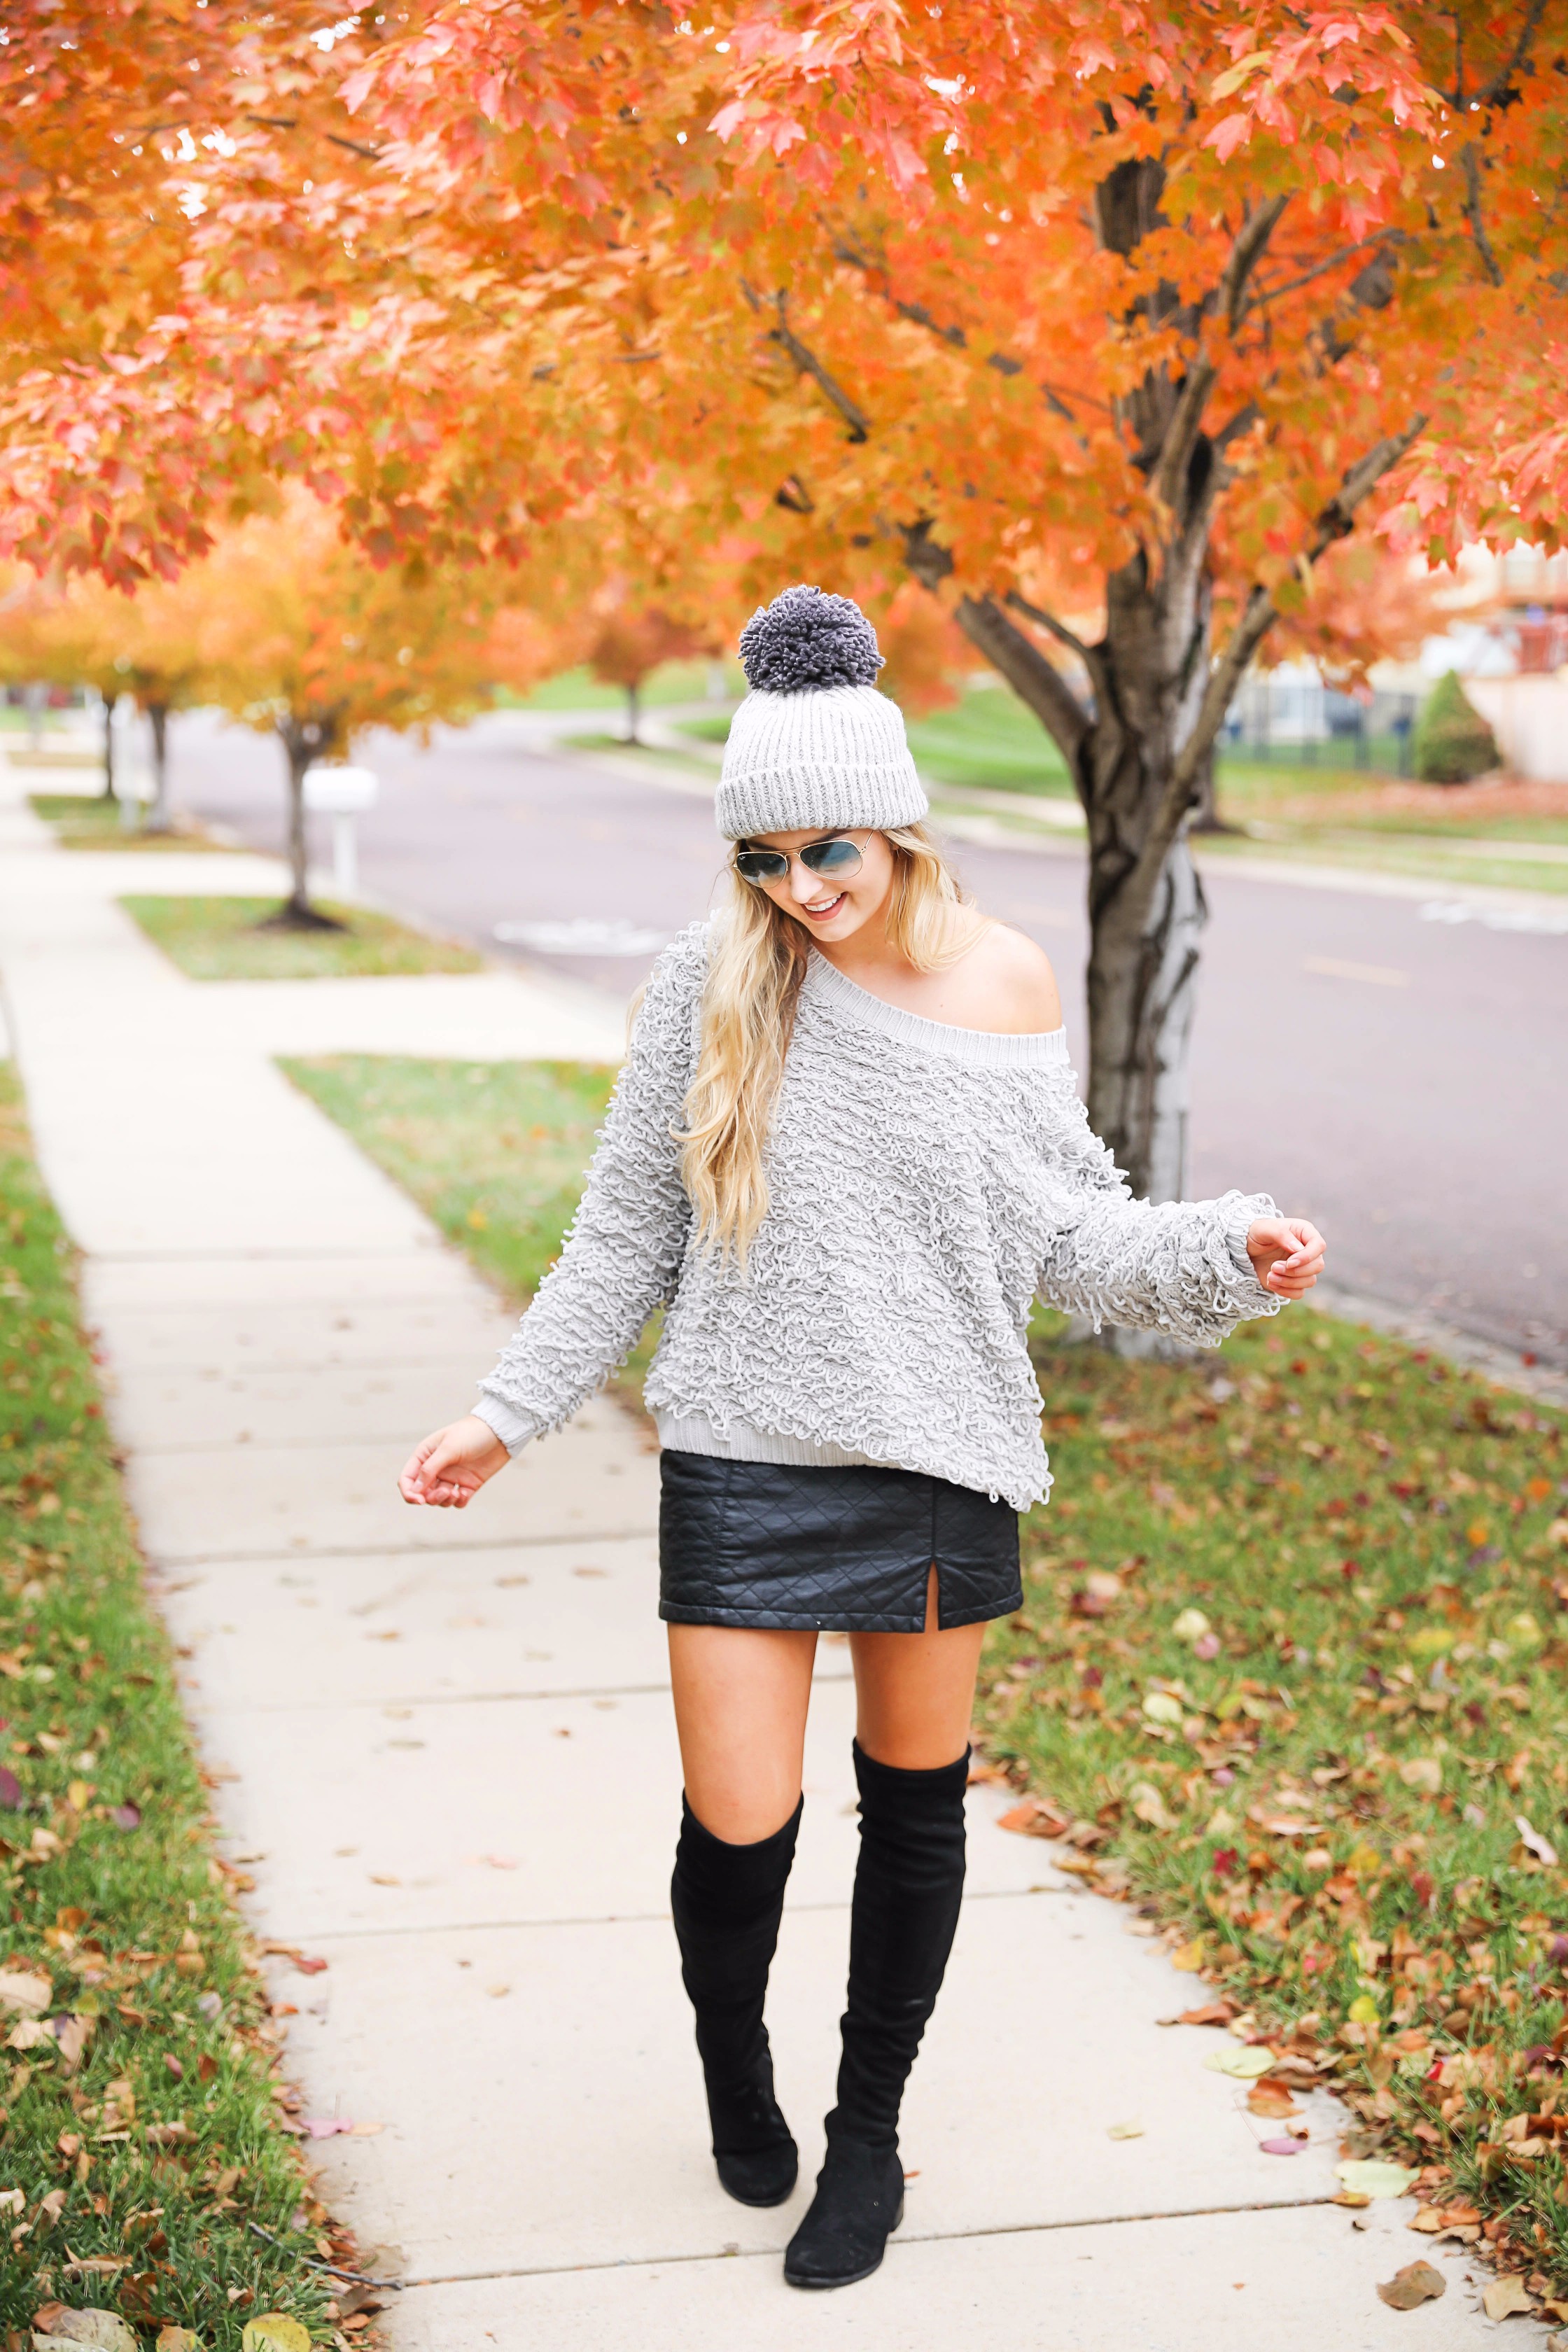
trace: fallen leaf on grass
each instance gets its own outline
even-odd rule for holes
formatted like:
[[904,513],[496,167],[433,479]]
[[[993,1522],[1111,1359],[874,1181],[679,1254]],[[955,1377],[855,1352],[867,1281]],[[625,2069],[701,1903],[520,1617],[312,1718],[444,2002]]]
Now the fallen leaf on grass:
[[8,1810],[19,1809],[23,1801],[23,1791],[20,1783],[16,1775],[9,1768],[0,1767],[0,1805]]
[[1447,2292],[1447,2283],[1434,2266],[1423,2260],[1401,2267],[1392,2280],[1376,2285],[1377,2295],[1385,2305],[1396,2310],[1412,2310],[1426,2301],[1441,2297]]
[[1515,2314],[1530,2314],[1533,2306],[1522,2278],[1517,2275],[1497,2277],[1487,2284],[1482,2295],[1482,2305],[1487,2316],[1495,2323]]
[[38,2015],[47,2009],[52,1994],[51,1979],[41,1972],[25,1969],[0,1970],[0,2008],[30,2015]]
[[134,1831],[141,1825],[142,1816],[140,1808],[134,1802],[126,1802],[111,1810],[110,1818],[117,1826],[124,1831]]
[[1344,2189],[1351,2195],[1373,2200],[1403,2197],[1414,2185],[1418,2175],[1411,2168],[1378,2159],[1354,2159],[1339,2162],[1334,2169]]
[[116,2314],[95,2308],[76,2310],[47,2305],[48,2333],[35,2333],[33,2340],[37,2352],[53,2352],[56,2346],[95,2347],[95,2352],[142,2352],[136,2336],[127,2323]]
[[1114,2140],[1122,2141],[1135,2139],[1144,2136],[1145,2128],[1142,2122],[1134,2119],[1116,2123],[1108,2127],[1107,2136]]
[[204,2348],[198,2337],[189,2330],[171,2325],[162,2328],[155,2341],[154,2352],[204,2352]]
[[1528,1853],[1548,1869],[1557,1866],[1558,1857],[1556,1850],[1545,1837],[1534,1828],[1526,1817],[1521,1814],[1515,1817],[1515,1825],[1521,1840]]
[[242,2334],[242,2352],[311,2352],[311,2337],[306,2327],[294,2318],[281,2314],[267,2314],[247,2324]]
[[1406,1788],[1433,1795],[1442,1793],[1443,1769],[1440,1758],[1410,1758],[1398,1767],[1398,1778]]
[[1205,1949],[1201,1941],[1195,1939],[1173,1949],[1168,1956],[1171,1967],[1184,1973],[1198,1973],[1202,1969],[1205,1959]]
[[1212,2051],[1203,2062],[1205,2068],[1238,2080],[1254,2081],[1269,2072],[1274,2063],[1274,2053],[1266,2047],[1237,2046]]
[[22,2051],[54,2043],[55,2036],[50,2026],[38,2019],[26,2016],[11,2031],[5,2038],[5,2048]]

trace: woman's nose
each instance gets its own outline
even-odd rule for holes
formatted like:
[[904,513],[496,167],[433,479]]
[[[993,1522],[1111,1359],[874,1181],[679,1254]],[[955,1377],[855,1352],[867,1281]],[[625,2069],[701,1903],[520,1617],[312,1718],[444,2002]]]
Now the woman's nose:
[[805,866],[797,857],[792,863],[790,878],[792,893],[799,902],[805,902],[820,895],[825,886],[820,877]]

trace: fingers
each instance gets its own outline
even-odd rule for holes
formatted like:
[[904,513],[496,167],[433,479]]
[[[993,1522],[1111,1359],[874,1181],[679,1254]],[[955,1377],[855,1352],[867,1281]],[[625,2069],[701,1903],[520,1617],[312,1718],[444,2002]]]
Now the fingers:
[[450,1474],[460,1456],[460,1447],[453,1443],[450,1433],[443,1430],[426,1439],[416,1450],[398,1478],[398,1488],[405,1503],[447,1507],[461,1507],[468,1498],[468,1490]]

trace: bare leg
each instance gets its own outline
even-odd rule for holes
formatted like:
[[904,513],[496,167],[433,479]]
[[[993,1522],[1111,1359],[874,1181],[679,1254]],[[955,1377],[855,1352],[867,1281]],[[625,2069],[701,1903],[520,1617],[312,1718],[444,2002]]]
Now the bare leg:
[[800,1799],[805,1732],[816,1636],[809,1632],[672,1624],[668,1627],[673,1692],[687,1799],[693,1812],[712,1835],[732,1844],[748,1844],[772,1835],[792,1816]]
[[963,1754],[969,1740],[976,1674],[985,1627],[980,1624],[937,1631],[936,1571],[931,1570],[928,1589],[927,1630],[918,1633],[859,1633],[851,1635],[850,1645],[857,1686],[858,1745],[864,1753],[880,1763],[905,1770],[928,1770],[950,1764]]

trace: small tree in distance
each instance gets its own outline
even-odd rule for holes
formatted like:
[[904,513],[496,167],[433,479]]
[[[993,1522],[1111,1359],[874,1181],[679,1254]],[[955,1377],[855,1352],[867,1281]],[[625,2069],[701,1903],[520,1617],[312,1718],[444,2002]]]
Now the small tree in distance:
[[311,764],[346,760],[358,736],[374,726],[425,735],[440,720],[466,720],[489,703],[495,685],[530,686],[549,666],[549,640],[537,631],[499,625],[507,581],[498,573],[437,572],[413,581],[395,569],[379,570],[342,539],[335,516],[306,493],[294,492],[275,516],[253,519],[223,537],[209,558],[171,587],[142,591],[150,630],[168,620],[178,631],[194,614],[201,649],[202,698],[255,730],[275,734],[284,755],[289,799],[289,897],[270,921],[289,928],[322,928],[332,922],[309,900],[304,778]]
[[710,648],[702,634],[676,620],[656,607],[636,607],[618,604],[605,616],[588,645],[587,662],[592,674],[602,682],[621,687],[626,702],[626,742],[638,743],[642,688],[650,675],[666,662],[691,658]]

